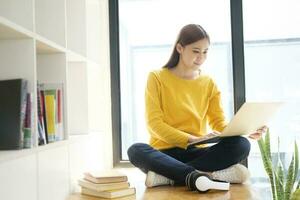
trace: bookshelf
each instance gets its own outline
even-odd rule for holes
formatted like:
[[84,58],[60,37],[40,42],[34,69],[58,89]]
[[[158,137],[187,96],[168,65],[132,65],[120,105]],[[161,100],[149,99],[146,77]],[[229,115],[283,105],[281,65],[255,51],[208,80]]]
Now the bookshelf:
[[[94,168],[108,168],[112,166],[111,151],[110,101],[109,58],[108,0],[1,0],[0,5],[0,79],[24,78],[29,82],[28,92],[32,93],[33,99],[33,147],[29,149],[0,151],[0,191],[2,199],[30,199],[34,200],[43,199],[64,199],[78,187],[76,181],[85,169]],[[38,145],[37,116],[37,82],[44,83],[63,83],[63,121],[64,125],[63,134],[64,140],[40,146]],[[17,194],[11,191],[17,189]]]

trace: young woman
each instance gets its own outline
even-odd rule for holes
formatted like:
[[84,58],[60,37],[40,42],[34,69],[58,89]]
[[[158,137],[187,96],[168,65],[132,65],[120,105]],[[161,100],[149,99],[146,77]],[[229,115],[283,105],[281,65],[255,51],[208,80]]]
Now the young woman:
[[[214,81],[208,76],[202,74],[200,68],[206,59],[210,43],[209,37],[205,30],[199,25],[195,24],[190,24],[183,27],[175,44],[171,57],[165,66],[160,70],[154,71],[149,74],[145,93],[146,105],[146,119],[148,130],[151,136],[150,141],[150,145],[141,143],[133,144],[128,150],[129,159],[133,165],[139,168],[147,174],[146,183],[147,187],[169,184],[182,185],[187,185],[189,189],[193,190],[204,191],[208,189],[228,189],[230,183],[243,183],[248,179],[249,175],[247,168],[238,163],[248,157],[250,149],[250,143],[245,137],[233,137],[225,138],[213,146],[197,146],[187,147],[188,144],[207,135],[207,122],[215,134],[222,131],[226,126],[224,114],[221,104],[220,93]],[[251,135],[252,138],[259,139],[265,128]],[[225,185],[216,181],[217,180],[229,182]]]

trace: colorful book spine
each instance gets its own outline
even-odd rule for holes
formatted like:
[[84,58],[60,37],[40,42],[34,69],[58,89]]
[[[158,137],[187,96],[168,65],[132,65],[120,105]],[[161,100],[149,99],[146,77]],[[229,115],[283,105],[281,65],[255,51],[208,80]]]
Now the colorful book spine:
[[55,126],[56,116],[56,103],[55,96],[53,93],[53,91],[46,90],[45,93],[45,108],[47,124],[48,141],[51,142],[57,141],[56,140],[56,130]]
[[38,145],[42,145],[46,144],[47,140],[46,139],[45,127],[44,122],[43,111],[42,100],[41,95],[42,95],[39,87],[40,87],[38,83],[37,90],[37,103],[38,119],[38,135],[39,133],[38,141]]
[[41,96],[40,94],[41,102],[40,100],[41,104],[41,107],[42,111],[41,109],[43,116],[43,120],[44,128],[46,139],[46,143],[49,143],[47,128],[46,112],[45,103],[45,94],[43,90],[40,90]]
[[22,80],[21,87],[22,87],[21,92],[21,109],[20,126],[20,136],[19,147],[22,148],[24,147],[24,134],[25,136],[24,128],[26,112],[27,100],[27,96],[28,84],[26,80]]
[[27,93],[26,104],[26,111],[24,125],[23,130],[24,134],[24,138],[23,143],[24,148],[31,148],[32,146],[32,123],[33,119],[32,104],[32,95],[29,93]]
[[56,125],[56,132],[57,130],[56,137],[57,137],[56,140],[63,140],[63,119],[62,115],[63,117],[62,108],[62,93],[61,89],[57,89],[57,96],[56,100],[57,106],[57,110],[56,114],[57,114],[56,120],[57,118]]

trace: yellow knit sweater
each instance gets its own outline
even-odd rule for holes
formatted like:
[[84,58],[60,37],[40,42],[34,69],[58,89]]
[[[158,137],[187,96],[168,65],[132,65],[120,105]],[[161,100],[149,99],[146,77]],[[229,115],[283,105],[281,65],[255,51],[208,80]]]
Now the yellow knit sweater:
[[209,76],[203,75],[196,79],[192,80],[185,80],[175,75],[164,67],[163,69],[151,72],[148,77],[147,85],[145,93],[146,107],[146,121],[148,130],[151,136],[150,139],[150,145],[156,149],[165,149],[175,147],[187,148],[188,135],[202,136],[207,134],[207,124],[208,122],[212,130],[221,131],[226,127],[226,124],[223,110],[221,105],[220,92],[214,82]]

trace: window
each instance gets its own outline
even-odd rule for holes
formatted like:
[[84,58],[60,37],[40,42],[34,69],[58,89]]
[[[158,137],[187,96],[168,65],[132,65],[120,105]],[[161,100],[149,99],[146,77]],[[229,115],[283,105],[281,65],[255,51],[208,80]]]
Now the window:
[[[263,0],[244,0],[243,7],[244,16],[245,60],[246,96],[246,101],[284,101],[286,104],[274,120],[272,124],[269,124],[271,136],[272,150],[273,154],[277,156],[277,138],[280,137],[280,154],[286,171],[291,159],[291,153],[293,150],[293,140],[299,139],[300,127],[300,83],[299,79],[300,69],[300,61],[299,57],[300,51],[300,27],[296,25],[300,23],[300,17],[298,13],[300,6],[300,2],[296,0],[279,1]],[[261,160],[258,145],[254,143],[252,145],[252,151],[249,158],[249,167],[254,181],[258,181],[267,180]]]
[[209,52],[208,58],[203,67],[204,72],[209,73],[216,81],[222,92],[223,103],[227,117],[231,119],[233,112],[232,65],[231,57],[230,7],[230,1],[210,0],[212,1],[198,0],[141,0],[137,1],[133,0],[119,0],[119,21],[120,61],[121,121],[121,160],[127,160],[127,150],[130,145],[136,142],[148,142],[148,134],[146,127],[144,116],[144,91],[148,73],[152,70],[161,68],[167,61],[171,53],[172,46],[180,29],[185,25],[189,23],[196,23],[202,25],[210,35],[211,39],[211,46]]

